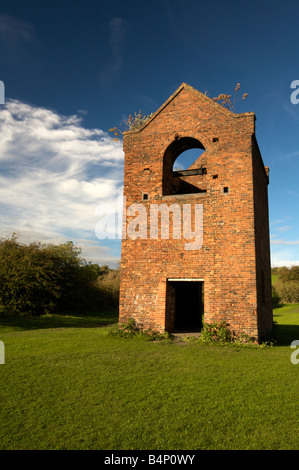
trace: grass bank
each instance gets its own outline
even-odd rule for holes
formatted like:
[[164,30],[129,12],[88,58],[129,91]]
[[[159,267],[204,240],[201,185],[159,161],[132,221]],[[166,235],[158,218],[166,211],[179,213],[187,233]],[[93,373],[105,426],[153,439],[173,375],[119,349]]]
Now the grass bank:
[[5,364],[0,366],[1,387],[0,440],[2,449],[78,449],[133,450],[260,449],[299,449],[298,429],[299,419],[298,404],[299,366],[291,363],[291,342],[299,337],[299,305],[288,305],[275,310],[277,342],[273,347],[242,347],[205,344],[198,341],[146,341],[140,337],[125,339],[109,335],[107,323],[115,321],[115,311],[101,317],[53,316],[46,318],[0,322],[0,338],[5,344]]

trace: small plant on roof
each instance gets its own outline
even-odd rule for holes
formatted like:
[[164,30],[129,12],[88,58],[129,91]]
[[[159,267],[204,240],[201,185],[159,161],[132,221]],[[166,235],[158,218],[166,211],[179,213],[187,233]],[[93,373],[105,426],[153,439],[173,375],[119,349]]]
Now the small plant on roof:
[[153,113],[152,113],[148,115],[143,114],[142,111],[137,112],[139,113],[135,112],[134,115],[130,114],[127,119],[126,119],[122,125],[125,128],[122,130],[117,127],[112,128],[108,131],[114,133],[115,137],[114,139],[115,141],[119,141],[120,140],[120,136],[125,132],[130,131],[134,131],[139,129],[152,117]]
[[241,99],[244,100],[248,97],[248,93],[244,93],[241,97],[237,97],[238,93],[240,89],[240,83],[237,83],[237,84],[234,91],[234,95],[224,94],[220,94],[218,97],[212,98],[213,100],[231,111],[235,113],[235,103]]

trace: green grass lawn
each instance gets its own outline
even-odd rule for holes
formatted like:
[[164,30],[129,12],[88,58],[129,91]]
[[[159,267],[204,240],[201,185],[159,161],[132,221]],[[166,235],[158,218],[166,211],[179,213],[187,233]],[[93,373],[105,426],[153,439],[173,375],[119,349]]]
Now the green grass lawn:
[[30,449],[181,450],[214,449],[299,449],[298,418],[299,365],[291,364],[291,342],[299,338],[299,305],[288,305],[275,310],[278,343],[272,347],[244,347],[212,345],[193,340],[187,341],[146,341],[138,337],[126,339],[109,335],[107,323],[116,320],[114,311],[100,317],[50,316],[28,320],[0,321],[0,339],[5,343],[5,364],[0,366],[1,385],[0,390],[0,437],[1,449]]

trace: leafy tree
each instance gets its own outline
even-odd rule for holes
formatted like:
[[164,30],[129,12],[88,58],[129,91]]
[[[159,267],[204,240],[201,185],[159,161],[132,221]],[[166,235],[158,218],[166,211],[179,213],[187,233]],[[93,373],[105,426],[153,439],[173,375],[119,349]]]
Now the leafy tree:
[[24,314],[39,315],[46,313],[59,312],[63,313],[79,311],[97,311],[107,300],[107,296],[99,286],[97,282],[110,273],[108,266],[101,266],[86,262],[81,256],[81,249],[75,246],[71,241],[58,245],[37,243],[35,242],[28,245],[19,243],[16,236],[12,235],[9,239],[0,239],[0,315]]
[[115,307],[118,305],[119,299],[120,277],[120,270],[119,268],[116,270],[110,270],[98,278],[97,285],[101,292],[101,297],[103,302],[105,306],[110,306]]
[[273,295],[277,302],[278,298],[281,302],[290,303],[299,303],[299,266],[292,266],[291,268],[283,267],[272,270],[272,274],[276,274],[276,279],[273,284]]

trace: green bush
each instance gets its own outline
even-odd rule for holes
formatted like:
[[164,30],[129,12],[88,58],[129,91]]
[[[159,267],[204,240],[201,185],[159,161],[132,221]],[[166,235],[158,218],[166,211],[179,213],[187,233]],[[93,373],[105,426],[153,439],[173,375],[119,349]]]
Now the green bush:
[[109,270],[109,268],[104,273],[97,278],[96,282],[96,286],[100,292],[102,305],[106,306],[117,307],[119,303],[120,274],[120,269],[114,270]]
[[138,336],[143,339],[151,341],[156,341],[166,339],[171,339],[172,335],[167,332],[163,333],[159,333],[159,332],[151,328],[143,328],[143,325],[137,322],[132,318],[125,323],[115,325],[110,329],[109,333],[113,335],[118,336],[125,338],[130,338]]
[[274,286],[275,292],[278,298],[284,303],[298,303],[299,301],[299,281],[297,280],[290,281],[286,282],[284,282],[279,279],[275,282]]
[[107,276],[113,277],[112,272],[106,265],[102,267],[86,262],[80,255],[81,249],[74,246],[72,242],[67,242],[59,245],[45,244],[35,242],[28,245],[19,243],[14,234],[10,239],[0,239],[0,315],[39,315],[49,313],[61,313],[91,311],[98,311],[103,305],[107,305],[110,301],[111,306],[116,306],[118,285],[116,283],[112,305],[112,294],[108,297],[98,283],[99,278],[103,284]]
[[[299,266],[294,266],[290,268],[285,267],[275,268],[275,280],[272,287],[272,295],[273,299],[276,303],[275,306],[279,303],[299,303]],[[273,269],[271,274],[274,274]]]
[[205,323],[201,331],[201,335],[200,340],[209,342],[209,341],[221,343],[240,343],[238,344],[252,343],[250,336],[244,333],[237,334],[229,328],[229,324],[225,321],[222,321],[218,323],[213,323],[211,324]]
[[210,324],[206,323],[203,326],[201,333],[201,339],[204,341],[214,341],[222,343],[227,342],[231,342],[233,341],[233,337],[234,335],[229,328],[229,324],[225,321],[223,321],[219,323],[214,323]]

